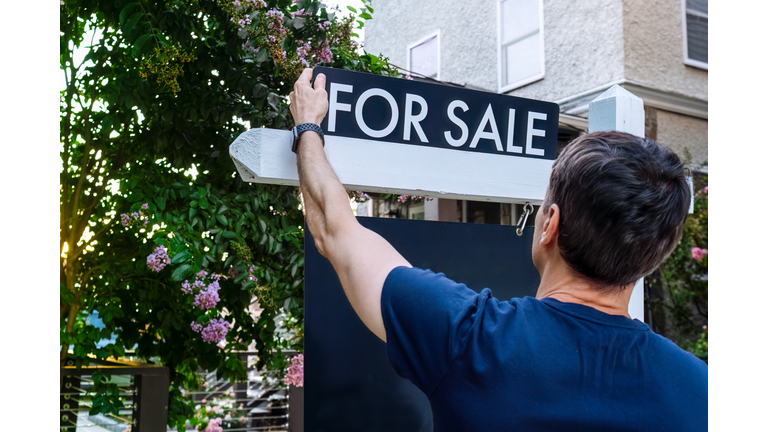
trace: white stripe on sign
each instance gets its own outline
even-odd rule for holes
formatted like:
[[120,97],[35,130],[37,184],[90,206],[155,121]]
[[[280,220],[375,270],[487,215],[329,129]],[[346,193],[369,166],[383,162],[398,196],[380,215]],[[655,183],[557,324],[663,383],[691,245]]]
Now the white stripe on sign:
[[[495,202],[541,204],[548,184],[553,160],[506,156],[502,157],[487,153],[458,152],[446,149],[336,136],[325,136],[325,151],[331,165],[346,189],[380,193],[389,193]],[[257,128],[241,134],[230,146],[230,153],[243,180],[250,182],[299,186],[296,156],[291,150],[293,136],[291,131]]]

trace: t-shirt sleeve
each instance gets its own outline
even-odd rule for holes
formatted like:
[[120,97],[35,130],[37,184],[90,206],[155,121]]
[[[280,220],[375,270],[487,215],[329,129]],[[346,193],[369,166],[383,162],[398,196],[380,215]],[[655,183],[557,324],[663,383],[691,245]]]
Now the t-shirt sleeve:
[[416,268],[398,267],[390,272],[383,286],[381,302],[382,315],[386,333],[388,358],[397,373],[410,380],[429,397],[448,370],[454,358],[464,350],[472,327],[476,324],[491,293],[487,288],[479,293],[449,279],[444,274]]

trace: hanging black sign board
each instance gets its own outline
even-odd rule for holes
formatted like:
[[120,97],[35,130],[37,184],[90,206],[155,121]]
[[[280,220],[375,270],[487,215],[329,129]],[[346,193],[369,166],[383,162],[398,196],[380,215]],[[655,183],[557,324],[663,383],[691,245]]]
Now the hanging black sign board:
[[329,98],[329,110],[321,126],[327,135],[482,153],[554,160],[556,156],[559,107],[554,103],[515,97],[443,85],[324,67],[315,67],[313,77],[320,73],[326,74],[326,88]]
[[[432,432],[432,413],[427,396],[408,380],[399,376],[388,362],[385,344],[363,324],[348,301],[331,263],[318,252],[310,232],[305,228],[305,318],[304,431],[309,432]],[[515,233],[515,226],[359,217],[360,224],[377,233],[389,242],[414,266],[444,273],[448,277],[478,291],[490,287],[494,295],[501,300],[535,295],[539,282],[539,275],[531,260],[533,229],[526,229],[521,237]]]

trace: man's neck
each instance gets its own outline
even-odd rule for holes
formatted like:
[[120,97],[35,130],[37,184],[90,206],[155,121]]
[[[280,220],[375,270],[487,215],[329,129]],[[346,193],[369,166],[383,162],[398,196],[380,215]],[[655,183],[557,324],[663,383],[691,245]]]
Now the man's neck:
[[631,285],[623,290],[617,290],[607,293],[603,290],[598,289],[594,284],[573,274],[569,269],[560,267],[556,269],[551,268],[543,272],[541,281],[536,294],[536,299],[553,298],[562,302],[580,304],[591,307],[607,314],[625,316],[629,318],[628,307],[632,291]]

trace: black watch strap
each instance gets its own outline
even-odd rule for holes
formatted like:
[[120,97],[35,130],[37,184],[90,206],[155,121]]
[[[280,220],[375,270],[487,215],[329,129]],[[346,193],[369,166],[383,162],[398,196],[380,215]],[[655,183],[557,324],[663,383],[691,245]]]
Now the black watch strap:
[[292,152],[296,153],[298,147],[300,135],[304,132],[309,131],[313,131],[319,134],[321,138],[324,147],[324,133],[321,127],[316,124],[312,123],[304,123],[299,125],[298,125],[293,128],[294,142],[293,141]]

